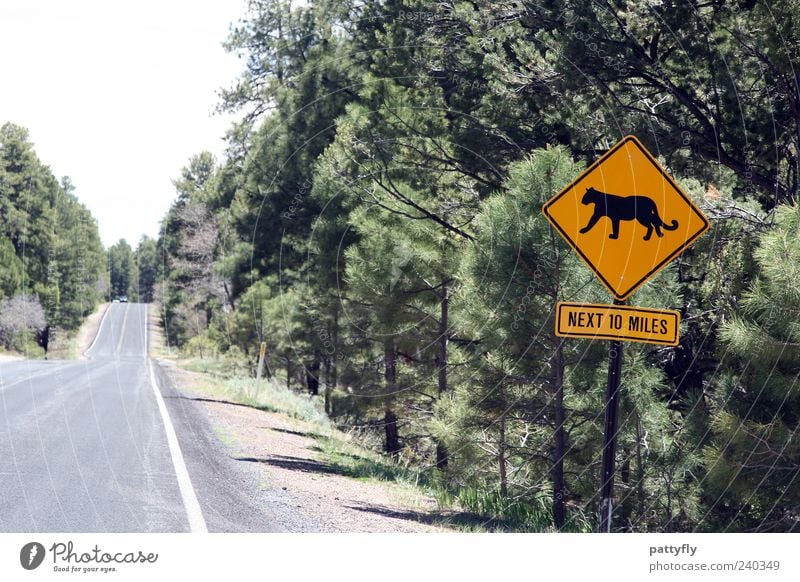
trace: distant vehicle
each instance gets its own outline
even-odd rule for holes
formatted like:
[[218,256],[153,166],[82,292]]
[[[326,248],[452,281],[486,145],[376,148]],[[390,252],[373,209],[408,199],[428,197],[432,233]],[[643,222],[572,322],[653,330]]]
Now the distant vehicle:
[[128,299],[126,295],[124,295],[119,298],[120,302],[128,303]]
[[112,303],[119,303],[120,301],[120,299],[118,298],[114,298],[112,301]]

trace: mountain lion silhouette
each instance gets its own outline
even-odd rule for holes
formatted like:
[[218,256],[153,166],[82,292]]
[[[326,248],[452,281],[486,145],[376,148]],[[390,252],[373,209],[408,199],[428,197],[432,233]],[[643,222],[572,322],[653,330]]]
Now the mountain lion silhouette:
[[612,232],[608,237],[616,240],[619,236],[619,227],[620,221],[636,220],[648,229],[643,240],[648,241],[651,237],[654,230],[659,238],[663,236],[661,229],[674,232],[678,227],[678,221],[673,219],[668,226],[660,217],[655,203],[651,198],[644,196],[630,196],[624,197],[602,192],[592,187],[587,189],[582,200],[582,204],[587,205],[594,204],[594,211],[587,225],[578,232],[585,235],[596,225],[600,218],[607,216],[612,222]]

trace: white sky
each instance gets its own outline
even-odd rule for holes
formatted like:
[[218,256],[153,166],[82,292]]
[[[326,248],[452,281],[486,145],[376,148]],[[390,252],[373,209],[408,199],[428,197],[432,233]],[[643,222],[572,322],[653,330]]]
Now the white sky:
[[171,183],[191,156],[207,149],[220,158],[224,149],[223,135],[233,118],[213,114],[219,88],[229,87],[245,65],[221,47],[231,24],[245,15],[245,0],[138,0],[134,2],[104,0],[0,0],[0,125],[8,121],[27,127],[39,158],[58,176],[71,176],[79,199],[87,205],[98,221],[103,243],[108,246],[125,237],[134,247],[142,234],[157,236],[160,221],[176,194]]

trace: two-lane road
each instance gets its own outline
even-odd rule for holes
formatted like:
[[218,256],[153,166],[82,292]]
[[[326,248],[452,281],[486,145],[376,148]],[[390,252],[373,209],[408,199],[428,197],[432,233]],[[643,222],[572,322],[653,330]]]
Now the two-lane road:
[[20,361],[0,364],[0,532],[259,532],[309,529],[281,494],[264,485],[257,469],[235,459],[216,434],[202,408],[202,403],[184,395],[173,385],[170,376],[148,357],[148,306],[122,303],[109,306],[85,361]]
[[116,360],[122,358],[142,359],[147,357],[147,339],[146,335],[147,311],[147,305],[132,303],[112,303],[102,321],[94,342],[85,354],[92,360]]
[[147,306],[142,304],[112,304],[104,317],[95,342],[87,352],[88,360],[76,362],[24,361],[0,364],[0,531],[23,532],[27,531],[176,532],[190,530],[189,510],[176,473],[175,451],[170,449],[167,430],[153,386],[147,353]]

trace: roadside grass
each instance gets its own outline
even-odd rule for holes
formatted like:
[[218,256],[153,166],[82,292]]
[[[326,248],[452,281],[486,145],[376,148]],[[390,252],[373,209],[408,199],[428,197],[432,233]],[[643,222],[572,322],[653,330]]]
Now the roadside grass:
[[[422,469],[406,465],[402,461],[392,462],[385,457],[348,440],[334,437],[320,440],[313,449],[324,455],[327,461],[349,477],[360,479],[385,481],[399,484],[406,488],[432,497],[436,500],[439,511],[432,516],[436,523],[467,532],[543,532],[552,531],[552,500],[550,494],[540,494],[522,499],[503,496],[498,491],[472,486],[464,486],[456,489],[447,485],[434,468]],[[569,514],[566,525],[561,529],[565,532],[592,532],[592,523],[580,510]]]
[[46,358],[53,360],[62,360],[77,359],[77,343],[74,331],[73,332],[68,335],[63,335],[59,336],[58,340],[51,342],[47,353],[32,339],[28,340],[20,349],[10,349],[0,348],[0,359],[5,360],[42,360]]
[[[454,500],[469,514],[485,520],[478,525],[480,530],[526,532],[532,533],[554,531],[552,527],[552,496],[547,493],[541,493],[521,499],[502,495],[496,490],[467,486],[459,489]],[[562,532],[580,533],[592,531],[592,523],[582,511],[569,512]]]
[[194,358],[179,358],[176,363],[180,368],[200,374],[203,382],[194,386],[195,390],[209,397],[283,415],[306,423],[305,434],[317,442],[310,449],[319,454],[322,460],[337,472],[355,479],[380,481],[397,484],[408,491],[409,501],[417,493],[433,495],[434,482],[429,473],[400,462],[395,462],[367,447],[357,433],[340,431],[325,413],[321,399],[290,390],[273,379],[263,379],[259,382],[254,378],[225,377],[230,364]]
[[[175,354],[178,358],[179,363],[181,367],[187,370],[213,376],[217,378],[228,380],[239,380],[248,381],[247,375],[249,371],[249,367],[234,358],[222,357],[209,357],[187,356],[184,354]],[[251,379],[254,383],[256,379]]]
[[168,345],[165,339],[164,331],[160,321],[161,309],[160,304],[153,302],[148,305],[148,319],[147,323],[148,337],[148,352],[151,357],[166,360],[175,361],[180,355],[178,349]]
[[[75,360],[79,358],[81,354],[81,350],[79,344],[79,338],[81,331],[80,329],[72,332],[67,332],[61,331],[55,336],[55,341],[51,340],[50,344],[48,345],[47,358],[54,360]],[[35,358],[39,359],[44,358],[44,351],[39,348],[39,354],[35,355],[28,355],[27,358]]]
[[83,351],[87,349],[97,333],[102,317],[108,304],[103,302],[90,314],[85,318],[79,329],[69,330],[59,327],[52,328],[47,353],[36,342],[33,337],[24,342],[24,347],[18,350],[12,350],[0,349],[0,359],[19,359],[40,360],[46,358],[50,360],[76,360],[82,357]]

